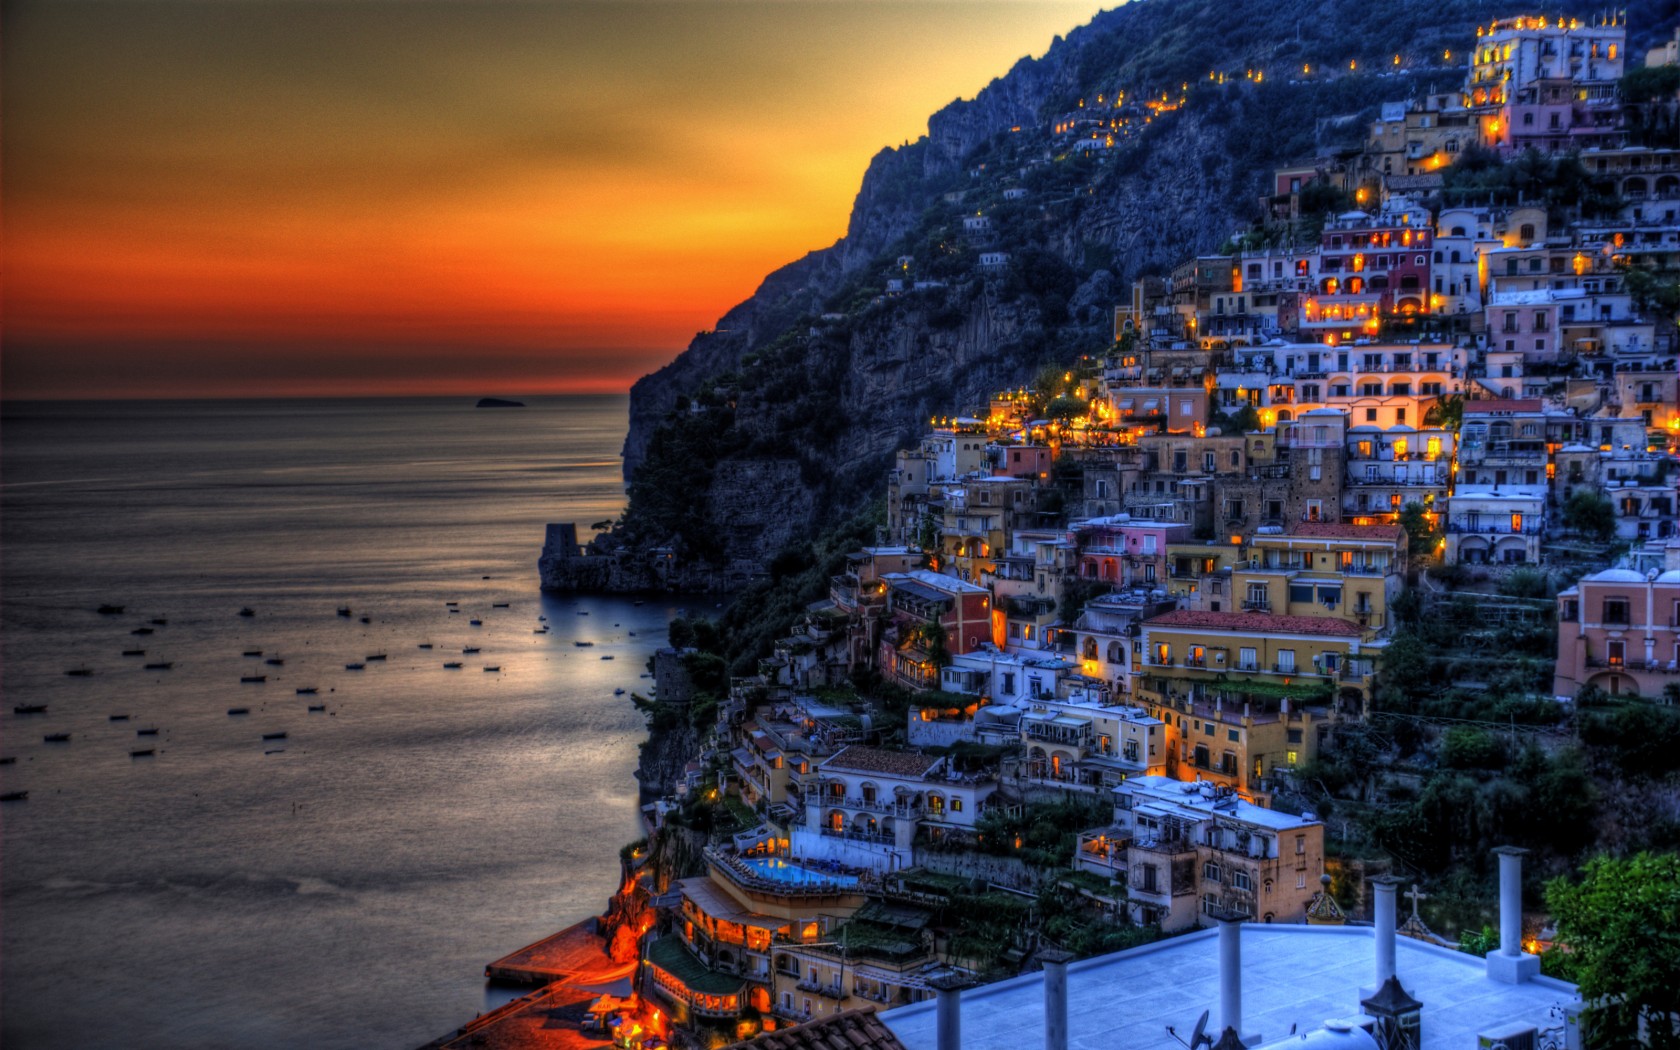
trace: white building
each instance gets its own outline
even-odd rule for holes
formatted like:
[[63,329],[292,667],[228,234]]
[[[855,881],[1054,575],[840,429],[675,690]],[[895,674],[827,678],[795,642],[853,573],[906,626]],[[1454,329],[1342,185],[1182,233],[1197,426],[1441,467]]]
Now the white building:
[[952,831],[971,832],[997,785],[990,777],[952,772],[948,759],[852,744],[820,763],[814,777],[807,780],[805,822],[791,829],[790,850],[794,857],[837,861],[855,867],[884,872],[913,865],[913,845],[919,828],[938,836]]

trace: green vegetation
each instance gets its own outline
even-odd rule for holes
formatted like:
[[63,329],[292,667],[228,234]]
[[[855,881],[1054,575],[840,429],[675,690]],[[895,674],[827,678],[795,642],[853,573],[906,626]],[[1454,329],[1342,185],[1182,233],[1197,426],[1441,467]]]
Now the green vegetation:
[[1112,800],[1081,795],[1074,795],[1061,799],[1035,801],[1019,807],[993,807],[982,816],[977,825],[980,850],[994,855],[1013,856],[1034,867],[1054,869],[1065,865],[1076,847],[1078,832],[1107,823],[1112,819]]
[[1575,490],[1565,502],[1562,515],[1564,526],[1572,532],[1606,543],[1615,533],[1617,515],[1614,505],[1608,497],[1593,489],[1583,487]]
[[1528,150],[1507,161],[1491,149],[1476,146],[1465,150],[1444,172],[1443,202],[1450,206],[1475,203],[1509,205],[1525,202],[1545,205],[1552,214],[1560,217],[1568,210],[1578,209],[1585,217],[1610,217],[1617,213],[1622,203],[1614,190],[1613,181],[1595,178],[1572,156],[1555,156]]
[[1680,953],[1680,855],[1642,853],[1626,858],[1598,857],[1584,865],[1579,882],[1559,877],[1546,886],[1546,902],[1556,924],[1559,951],[1547,952],[1546,959],[1561,976],[1578,984],[1583,999],[1591,1005],[1585,1015],[1587,1046],[1645,1047],[1651,1050],[1673,1050],[1680,1045]]

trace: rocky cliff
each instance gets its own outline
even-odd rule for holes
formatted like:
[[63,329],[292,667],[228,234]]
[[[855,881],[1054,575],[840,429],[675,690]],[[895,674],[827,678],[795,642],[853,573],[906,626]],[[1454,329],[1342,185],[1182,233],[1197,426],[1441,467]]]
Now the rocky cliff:
[[[780,269],[669,365],[634,384],[624,456],[632,503],[620,526],[589,549],[642,565],[653,548],[670,551],[682,574],[670,587],[747,573],[876,491],[894,450],[913,440],[929,417],[973,407],[993,390],[1021,385],[1041,366],[1107,347],[1112,307],[1139,276],[1162,273],[1195,252],[1208,252],[1254,223],[1268,169],[1359,138],[1379,103],[1458,85],[1463,71],[1446,54],[1466,51],[1479,23],[1514,11],[1497,0],[1398,0],[1374,20],[1367,5],[1339,0],[1133,0],[1056,41],[1043,57],[1023,60],[972,99],[953,103],[931,117],[925,138],[876,155],[864,175],[844,239]],[[1661,23],[1660,0],[1644,0],[1629,22]],[[981,266],[981,253],[1008,253],[1004,265]],[[1057,125],[1101,119],[1071,135]],[[1244,78],[1255,67],[1269,71],[1262,83]],[[967,228],[971,216],[985,216],[988,229]],[[1582,4],[1564,4],[1565,13],[1590,14]]]

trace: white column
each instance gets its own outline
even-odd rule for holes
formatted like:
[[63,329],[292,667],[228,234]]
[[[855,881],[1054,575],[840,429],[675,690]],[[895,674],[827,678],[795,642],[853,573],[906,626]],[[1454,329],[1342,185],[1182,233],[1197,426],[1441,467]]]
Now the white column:
[[[1073,957],[1070,953],[1052,949],[1039,952],[1044,971],[1045,1050],[1068,1050],[1067,964]],[[1112,1013],[1105,1013],[1104,1018],[1106,1024],[1113,1025]]]
[[961,992],[970,983],[958,974],[949,974],[934,978],[929,982],[936,992],[936,1050],[961,1050],[961,1013],[960,1004]]
[[1241,948],[1241,918],[1230,913],[1219,917],[1218,935],[1220,986],[1220,1031],[1230,1029],[1242,1037]]
[[1509,847],[1502,847],[1495,850],[1499,857],[1499,895],[1500,953],[1508,957],[1514,957],[1521,954],[1521,874],[1523,850]]
[[1375,989],[1379,991],[1389,978],[1396,976],[1397,887],[1403,881],[1394,875],[1376,877],[1371,879],[1374,889],[1375,960]]

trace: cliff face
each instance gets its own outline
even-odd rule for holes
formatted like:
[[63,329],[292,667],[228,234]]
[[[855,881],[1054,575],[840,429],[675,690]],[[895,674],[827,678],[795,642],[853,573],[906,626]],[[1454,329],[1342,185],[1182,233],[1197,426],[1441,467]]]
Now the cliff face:
[[[1024,59],[971,100],[954,102],[931,117],[926,138],[876,155],[864,175],[844,239],[770,274],[752,297],[731,310],[671,364],[634,384],[624,457],[632,504],[616,534],[592,545],[592,553],[670,547],[686,573],[742,576],[876,492],[894,451],[917,437],[929,417],[973,407],[992,391],[1021,385],[1043,364],[1101,351],[1109,342],[1111,311],[1136,277],[1164,272],[1194,253],[1210,251],[1254,221],[1268,169],[1359,138],[1379,103],[1461,83],[1462,68],[1441,66],[1444,50],[1467,50],[1477,24],[1510,11],[1501,0],[1397,0],[1378,21],[1353,0],[1132,0],[1057,41],[1042,58]],[[1054,126],[1068,117],[1110,119],[1120,90],[1133,106],[1131,126],[1110,147],[1085,154]],[[1403,54],[1400,72],[1292,77],[1298,69],[1382,68]],[[1185,103],[1145,115],[1138,99]],[[1269,69],[1265,84],[1243,83],[1244,68]],[[1007,265],[981,267],[984,252],[1008,252]],[[990,229],[969,230],[964,218],[986,215]],[[1208,86],[1213,71],[1224,71],[1237,83]]]

